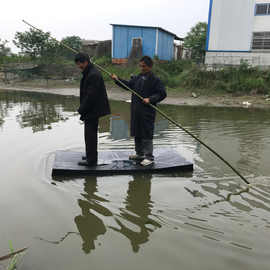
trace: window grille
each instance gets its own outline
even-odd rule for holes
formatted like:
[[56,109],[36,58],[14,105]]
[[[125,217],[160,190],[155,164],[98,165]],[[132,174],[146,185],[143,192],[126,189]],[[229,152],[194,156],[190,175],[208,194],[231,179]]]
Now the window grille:
[[253,34],[252,49],[257,50],[266,50],[270,49],[270,32],[254,32]]
[[257,4],[256,7],[256,15],[269,15],[270,13],[270,4]]

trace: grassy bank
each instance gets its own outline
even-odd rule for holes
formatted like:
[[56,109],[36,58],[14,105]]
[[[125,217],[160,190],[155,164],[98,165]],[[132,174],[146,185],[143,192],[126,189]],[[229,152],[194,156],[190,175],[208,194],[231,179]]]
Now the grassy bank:
[[[183,90],[199,91],[206,94],[210,91],[218,93],[233,93],[242,95],[251,94],[270,94],[270,70],[261,70],[257,68],[251,67],[244,63],[237,67],[227,67],[216,69],[208,69],[203,66],[199,66],[187,60],[181,60],[179,61],[165,62],[155,61],[154,71],[162,80],[168,88],[180,91]],[[112,73],[117,73],[120,77],[128,79],[131,74],[136,74],[140,71],[136,65],[120,66],[112,65],[110,58],[103,58],[95,60],[97,61],[95,62],[105,67]],[[105,80],[109,81],[108,76]]]
[[[192,62],[183,60],[179,61],[166,62],[162,62],[155,60],[154,70],[155,74],[160,77],[167,87],[171,88],[175,88],[180,86],[181,79],[181,75],[184,70],[189,70],[192,66]],[[129,79],[131,75],[138,74],[140,71],[136,63],[124,66],[120,65],[113,65],[110,58],[103,57],[105,58],[95,59],[95,63],[99,64],[108,70],[109,72],[117,74],[120,78]],[[106,77],[105,80],[110,81],[110,77]]]
[[[189,92],[194,91],[206,96],[211,94],[216,95],[227,93],[241,95],[270,94],[270,70],[261,70],[258,68],[251,67],[244,63],[237,67],[227,67],[216,69],[212,68],[211,70],[204,66],[200,66],[188,60],[183,60],[168,62],[162,62],[155,59],[154,71],[161,79],[164,83],[169,91],[178,92]],[[61,87],[77,86],[81,76],[73,62],[71,61],[62,65],[47,67],[41,66],[35,70],[31,71],[17,73],[19,76],[15,83],[23,86],[56,88]],[[139,69],[137,64],[120,66],[111,64],[111,59],[106,57],[93,60],[98,64],[106,68],[109,72],[117,74],[120,78],[129,79],[131,75],[138,74]],[[106,82],[108,84],[112,81],[107,75],[103,75]]]

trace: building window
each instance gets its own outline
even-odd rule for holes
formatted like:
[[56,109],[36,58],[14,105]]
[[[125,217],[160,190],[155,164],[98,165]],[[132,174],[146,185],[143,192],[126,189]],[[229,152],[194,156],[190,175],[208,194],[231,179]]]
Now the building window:
[[266,50],[270,49],[270,32],[254,32],[253,35],[252,49],[257,50]]
[[268,4],[256,4],[256,10],[255,15],[270,15],[270,3]]

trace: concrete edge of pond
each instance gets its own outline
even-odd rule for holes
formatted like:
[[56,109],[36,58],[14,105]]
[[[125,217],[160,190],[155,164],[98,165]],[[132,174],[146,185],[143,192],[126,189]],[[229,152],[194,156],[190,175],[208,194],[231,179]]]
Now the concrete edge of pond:
[[[252,108],[259,108],[266,109],[270,108],[270,99],[267,99],[263,96],[256,95],[254,96],[234,96],[230,95],[212,96],[199,96],[196,98],[187,96],[187,94],[178,93],[174,93],[170,95],[170,90],[168,96],[162,103],[163,104],[171,105],[190,106],[198,106],[221,107],[227,107]],[[29,87],[13,86],[9,86],[4,84],[0,84],[0,90],[21,91],[32,92],[36,92],[61,95],[70,96],[79,96],[79,88],[37,88]],[[109,99],[119,101],[125,101],[130,100],[130,93],[124,90],[122,90],[116,87],[107,87],[108,91],[107,89]]]

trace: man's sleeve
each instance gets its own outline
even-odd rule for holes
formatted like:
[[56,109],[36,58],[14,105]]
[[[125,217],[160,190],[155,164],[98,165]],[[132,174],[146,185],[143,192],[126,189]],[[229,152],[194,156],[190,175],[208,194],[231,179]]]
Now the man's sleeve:
[[155,93],[151,96],[149,98],[151,103],[154,104],[158,103],[165,99],[167,96],[166,90],[164,85],[160,79],[157,79],[157,81],[155,85]]
[[[128,81],[126,80],[120,79],[119,77],[119,81],[120,81],[127,86],[132,89],[133,89],[135,80],[134,76],[132,79]],[[128,90],[127,87],[123,86],[120,82],[116,81],[115,80],[115,84],[122,88],[126,90]]]
[[95,74],[88,78],[87,77],[87,82],[86,97],[81,104],[78,110],[79,114],[82,115],[83,115],[87,114],[92,106],[96,101],[98,96],[102,78],[97,74]]

